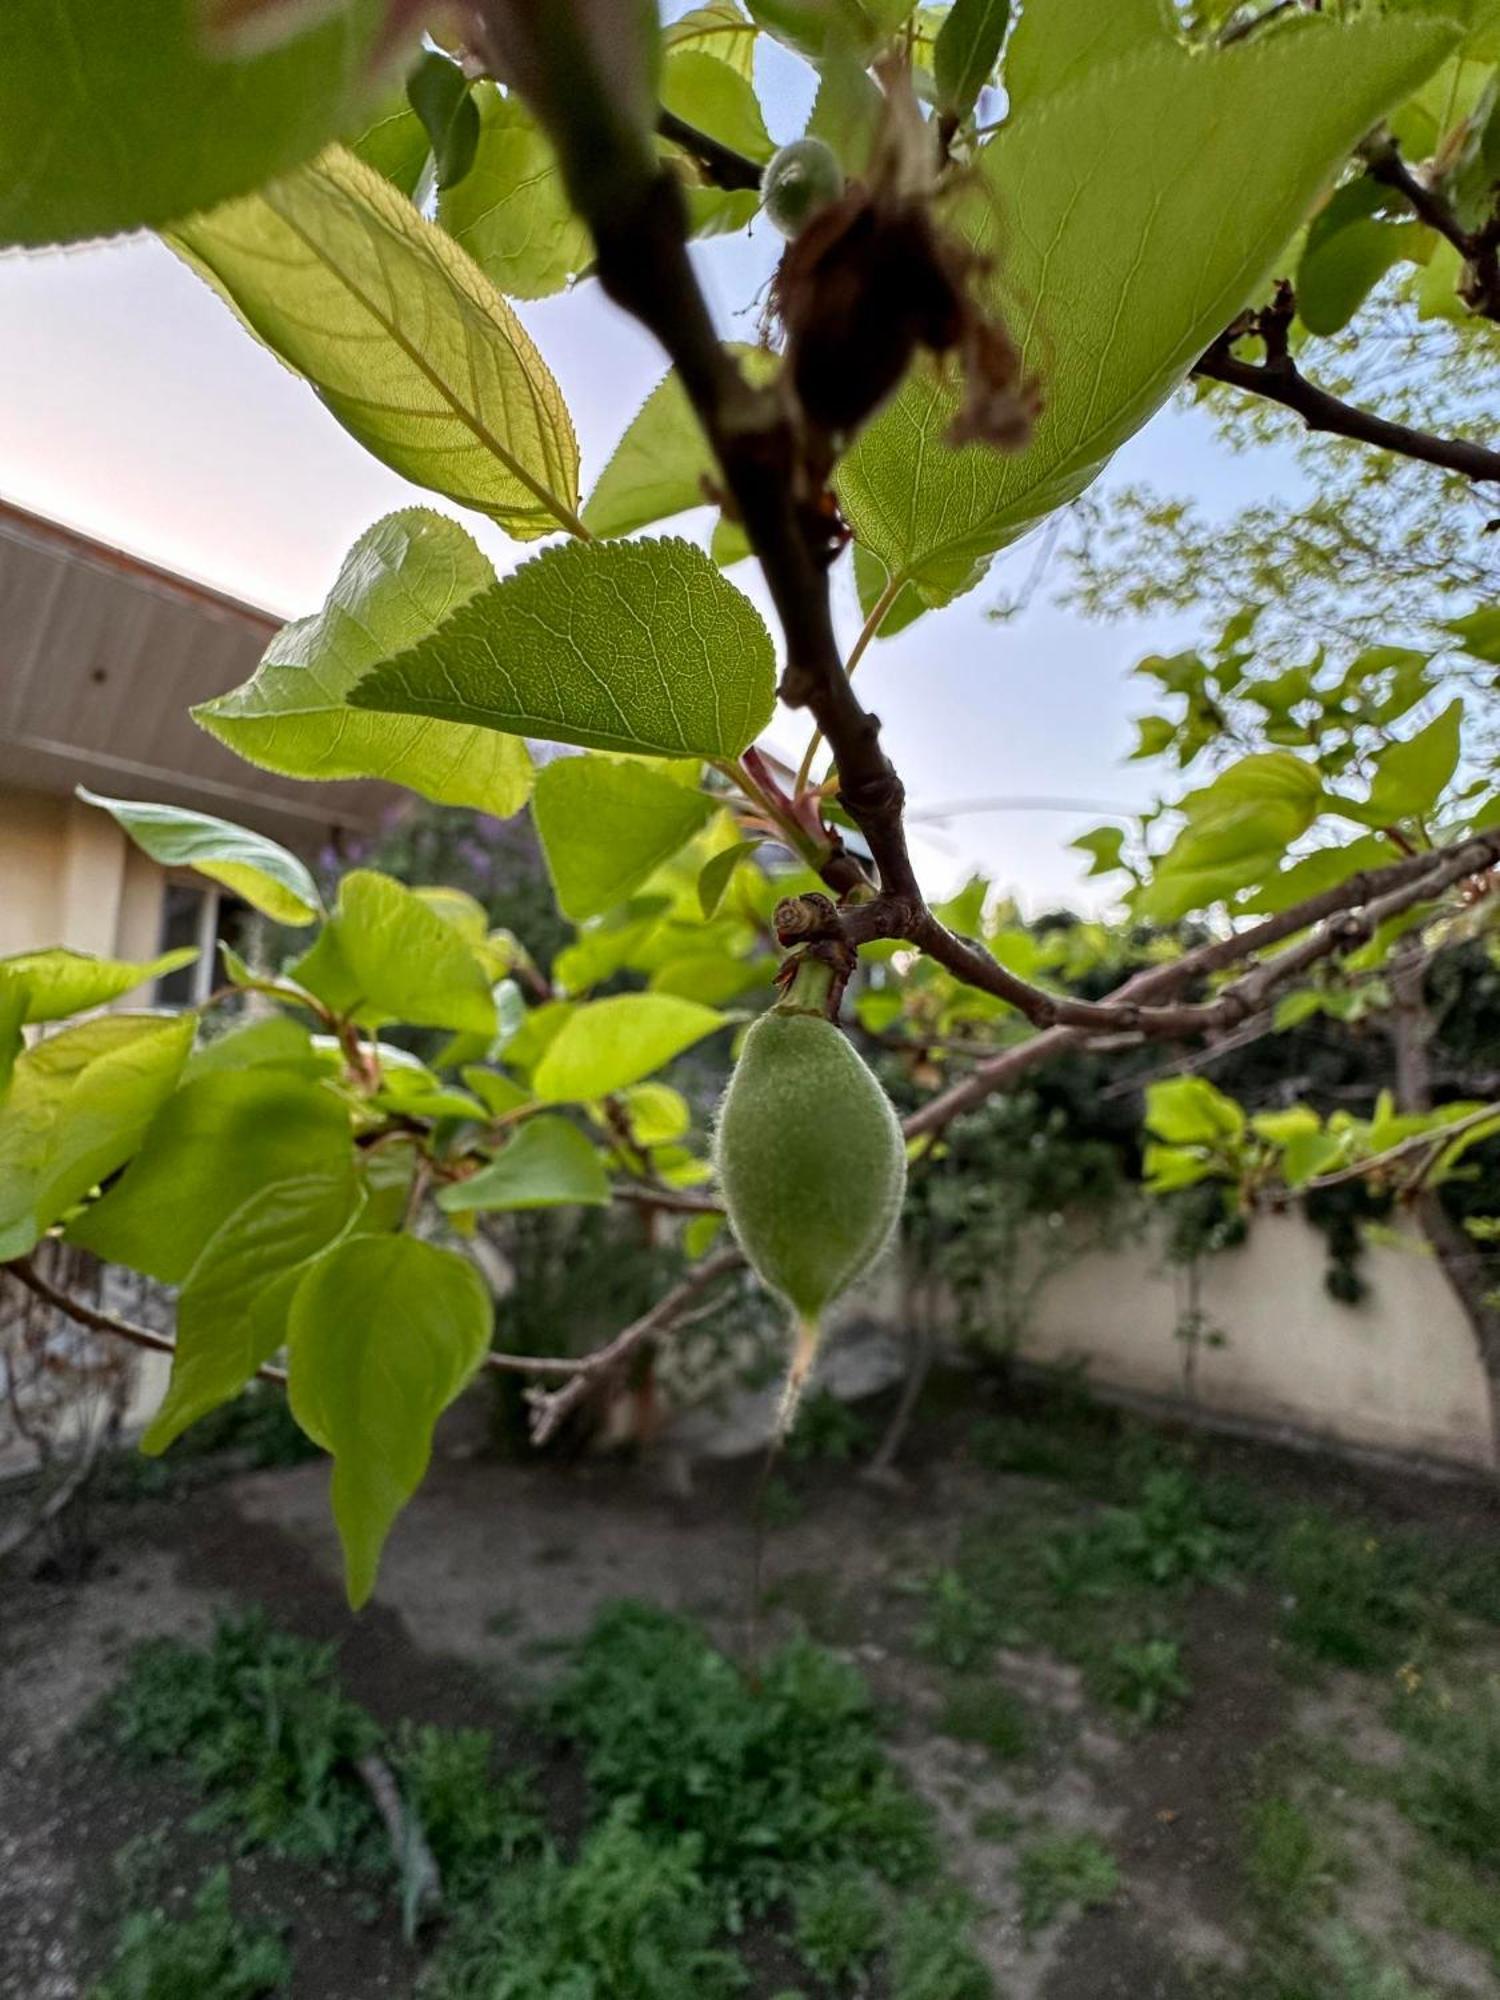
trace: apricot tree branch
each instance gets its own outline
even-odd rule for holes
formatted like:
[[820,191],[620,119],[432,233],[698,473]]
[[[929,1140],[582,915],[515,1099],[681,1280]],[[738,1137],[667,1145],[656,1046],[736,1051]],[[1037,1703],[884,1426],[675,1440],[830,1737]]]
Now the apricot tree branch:
[[[173,1339],[154,1330],[102,1311],[59,1289],[38,1271],[28,1256],[0,1265],[0,1272],[7,1273],[39,1299],[90,1331],[107,1334],[149,1351],[175,1355],[176,1343]],[[266,1363],[255,1370],[255,1378],[284,1385],[286,1379],[285,1371]]]
[[1420,220],[1444,238],[1464,259],[1465,269],[1458,291],[1465,304],[1481,316],[1500,322],[1500,216],[1494,214],[1476,230],[1467,230],[1447,198],[1407,164],[1393,135],[1386,134],[1365,149],[1368,176],[1398,193]]
[[755,162],[663,107],[658,113],[657,131],[678,146],[695,161],[711,184],[727,191],[759,191],[762,170]]
[[1300,416],[1309,430],[1337,435],[1481,481],[1500,480],[1500,452],[1469,439],[1444,438],[1398,423],[1351,405],[1303,377],[1290,355],[1258,363],[1245,361],[1230,353],[1230,335],[1225,335],[1205,352],[1192,372],[1278,404]]

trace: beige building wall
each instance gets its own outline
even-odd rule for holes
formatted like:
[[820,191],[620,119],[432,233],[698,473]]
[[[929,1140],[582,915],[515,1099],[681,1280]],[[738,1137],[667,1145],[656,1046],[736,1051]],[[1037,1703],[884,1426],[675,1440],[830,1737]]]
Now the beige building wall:
[[73,799],[7,787],[0,791],[0,956],[57,945],[100,955],[142,960],[156,954],[160,930],[164,871],[134,846],[107,814]]
[[[1354,1307],[1335,1302],[1323,1287],[1327,1258],[1325,1239],[1297,1216],[1257,1217],[1244,1246],[1203,1260],[1200,1305],[1225,1344],[1198,1349],[1196,1393],[1200,1406],[1217,1414],[1295,1429],[1348,1444],[1490,1469],[1500,1462],[1485,1377],[1473,1335],[1442,1274],[1416,1234],[1404,1235],[1399,1247],[1370,1245],[1361,1264],[1369,1293]],[[1048,1365],[1084,1362],[1094,1383],[1156,1398],[1185,1401],[1184,1344],[1174,1336],[1186,1304],[1185,1275],[1169,1267],[1150,1238],[1118,1249],[1083,1254],[1044,1287],[1020,1346],[1024,1357]]]

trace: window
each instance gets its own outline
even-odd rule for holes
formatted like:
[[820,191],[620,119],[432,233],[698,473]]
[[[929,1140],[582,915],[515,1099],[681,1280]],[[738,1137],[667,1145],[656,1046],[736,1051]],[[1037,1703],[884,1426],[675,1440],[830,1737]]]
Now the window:
[[224,979],[218,947],[222,941],[234,949],[242,948],[252,915],[249,906],[226,892],[199,882],[169,878],[164,893],[159,948],[163,952],[190,945],[198,950],[198,960],[156,981],[155,1004],[168,1007],[187,1007],[202,1004]]

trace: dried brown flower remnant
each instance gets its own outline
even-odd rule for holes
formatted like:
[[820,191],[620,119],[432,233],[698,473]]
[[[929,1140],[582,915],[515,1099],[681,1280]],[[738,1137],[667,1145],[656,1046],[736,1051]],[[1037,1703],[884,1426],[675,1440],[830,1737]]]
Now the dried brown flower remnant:
[[786,331],[787,376],[808,425],[846,443],[898,387],[919,350],[959,359],[965,391],[949,437],[954,444],[984,443],[1001,450],[1018,450],[1028,442],[1041,405],[1040,386],[1025,370],[1022,355],[1000,316],[978,296],[986,265],[969,247],[943,231],[935,216],[934,136],[918,110],[906,72],[887,69],[885,119],[867,183],[851,183],[840,198],[817,212],[787,247],[773,283],[771,305]]

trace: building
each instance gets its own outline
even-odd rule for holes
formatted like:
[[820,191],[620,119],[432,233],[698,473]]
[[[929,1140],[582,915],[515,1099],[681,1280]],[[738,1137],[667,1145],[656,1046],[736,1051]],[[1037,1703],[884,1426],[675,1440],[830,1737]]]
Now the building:
[[[248,679],[280,621],[262,611],[0,500],[0,956],[52,945],[127,959],[147,959],[168,946],[211,942],[233,930],[234,911],[221,891],[194,874],[163,869],[139,851],[107,815],[73,796],[78,784],[109,795],[182,805],[249,825],[309,858],[339,834],[370,832],[400,794],[375,782],[304,783],[254,769],[192,723],[189,707]],[[211,949],[156,998],[173,1002],[198,998],[215,972]]]

